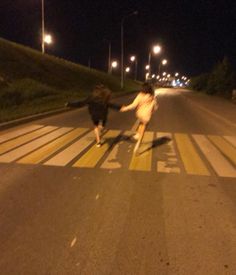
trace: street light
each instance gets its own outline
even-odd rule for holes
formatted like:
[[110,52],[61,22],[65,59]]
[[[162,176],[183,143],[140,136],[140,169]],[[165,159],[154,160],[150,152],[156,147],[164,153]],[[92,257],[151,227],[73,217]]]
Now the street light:
[[164,59],[160,62],[159,66],[158,73],[161,74],[161,65],[165,66],[166,65],[168,61],[165,59]]
[[124,23],[125,19],[126,19],[131,16],[139,14],[138,13],[138,11],[135,11],[122,18],[121,23],[121,87],[123,90],[124,84],[124,40],[123,42],[124,38]]
[[136,56],[131,56],[130,58],[131,62],[134,62],[135,64],[135,80],[137,80],[137,60]]
[[44,41],[46,44],[50,44],[54,41],[52,41],[52,36],[50,34],[46,34],[44,37]]
[[150,75],[151,73],[151,62],[152,52],[155,54],[159,54],[161,51],[161,46],[157,45],[155,45],[154,47],[153,45],[152,51],[149,52],[148,57],[149,72]]
[[145,68],[147,70],[149,70],[150,66],[148,65],[146,65]]
[[111,74],[112,72],[112,68],[117,68],[118,66],[118,62],[114,60],[114,61],[111,62]]

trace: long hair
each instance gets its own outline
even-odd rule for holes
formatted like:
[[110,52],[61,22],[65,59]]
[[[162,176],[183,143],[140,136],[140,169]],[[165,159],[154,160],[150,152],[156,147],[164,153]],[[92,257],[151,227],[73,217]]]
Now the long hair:
[[146,94],[149,94],[153,96],[154,94],[153,88],[152,87],[149,83],[145,82],[142,86],[142,92]]

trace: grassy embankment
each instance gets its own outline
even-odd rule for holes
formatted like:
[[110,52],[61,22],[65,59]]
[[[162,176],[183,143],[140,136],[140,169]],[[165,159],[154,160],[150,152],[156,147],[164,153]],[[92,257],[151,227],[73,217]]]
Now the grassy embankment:
[[125,83],[125,88],[122,92],[120,89],[120,79],[116,76],[112,76],[100,71],[96,70],[58,58],[46,54],[42,56],[41,52],[32,49],[0,38],[0,122],[2,122],[62,107],[66,101],[85,97],[90,93],[92,88],[95,84],[102,83],[109,87],[113,91],[113,95],[130,92],[140,88],[140,83],[127,79]]

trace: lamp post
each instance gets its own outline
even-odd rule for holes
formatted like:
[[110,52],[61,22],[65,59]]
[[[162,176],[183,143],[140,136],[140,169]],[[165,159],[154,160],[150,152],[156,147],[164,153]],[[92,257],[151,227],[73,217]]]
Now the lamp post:
[[168,61],[165,59],[164,59],[160,62],[159,67],[158,73],[160,76],[161,72],[161,65],[166,65]]
[[111,74],[111,41],[108,41],[108,72],[107,70],[108,74]]
[[137,80],[137,60],[136,56],[131,56],[130,58],[131,62],[135,62],[135,80]]
[[124,85],[124,23],[125,19],[126,19],[131,16],[139,14],[138,13],[138,11],[135,11],[122,18],[121,23],[121,89],[123,89]]
[[44,0],[42,0],[41,4],[42,6],[42,39],[41,43],[43,44],[41,44],[42,50],[43,55],[45,52],[45,44],[44,46],[45,39],[44,34],[45,36],[45,29],[44,14]]
[[116,61],[112,61],[110,65],[111,69],[110,67],[110,71],[112,74],[112,68],[117,68],[118,64],[118,62]]
[[125,77],[130,71],[130,67],[126,67],[125,70]]
[[155,54],[159,54],[161,51],[161,47],[159,45],[155,45],[152,50],[153,51],[149,51],[148,61],[149,69],[149,76],[151,73],[151,58],[152,52]]

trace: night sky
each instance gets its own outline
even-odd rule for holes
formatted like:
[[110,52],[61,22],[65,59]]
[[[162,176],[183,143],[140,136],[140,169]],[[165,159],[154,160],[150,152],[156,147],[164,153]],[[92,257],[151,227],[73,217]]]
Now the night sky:
[[[111,41],[113,58],[120,59],[120,33],[121,19],[136,10],[140,13],[124,20],[124,33],[125,61],[132,53],[138,56],[138,68],[139,76],[144,76],[144,67],[147,63],[149,49],[156,43],[161,44],[163,49],[162,54],[158,57],[152,57],[152,63],[154,68],[158,66],[159,61],[164,58],[168,59],[169,63],[166,69],[169,72],[179,72],[190,76],[211,70],[215,63],[227,56],[235,69],[236,65],[236,1],[182,0],[164,1],[136,0],[99,0],[45,0],[45,29],[54,36],[55,43],[46,49],[48,53],[86,65],[90,56],[92,67],[101,70],[106,70],[108,55],[108,41]],[[41,0],[0,0],[0,37],[8,39],[40,50],[41,18]]]

